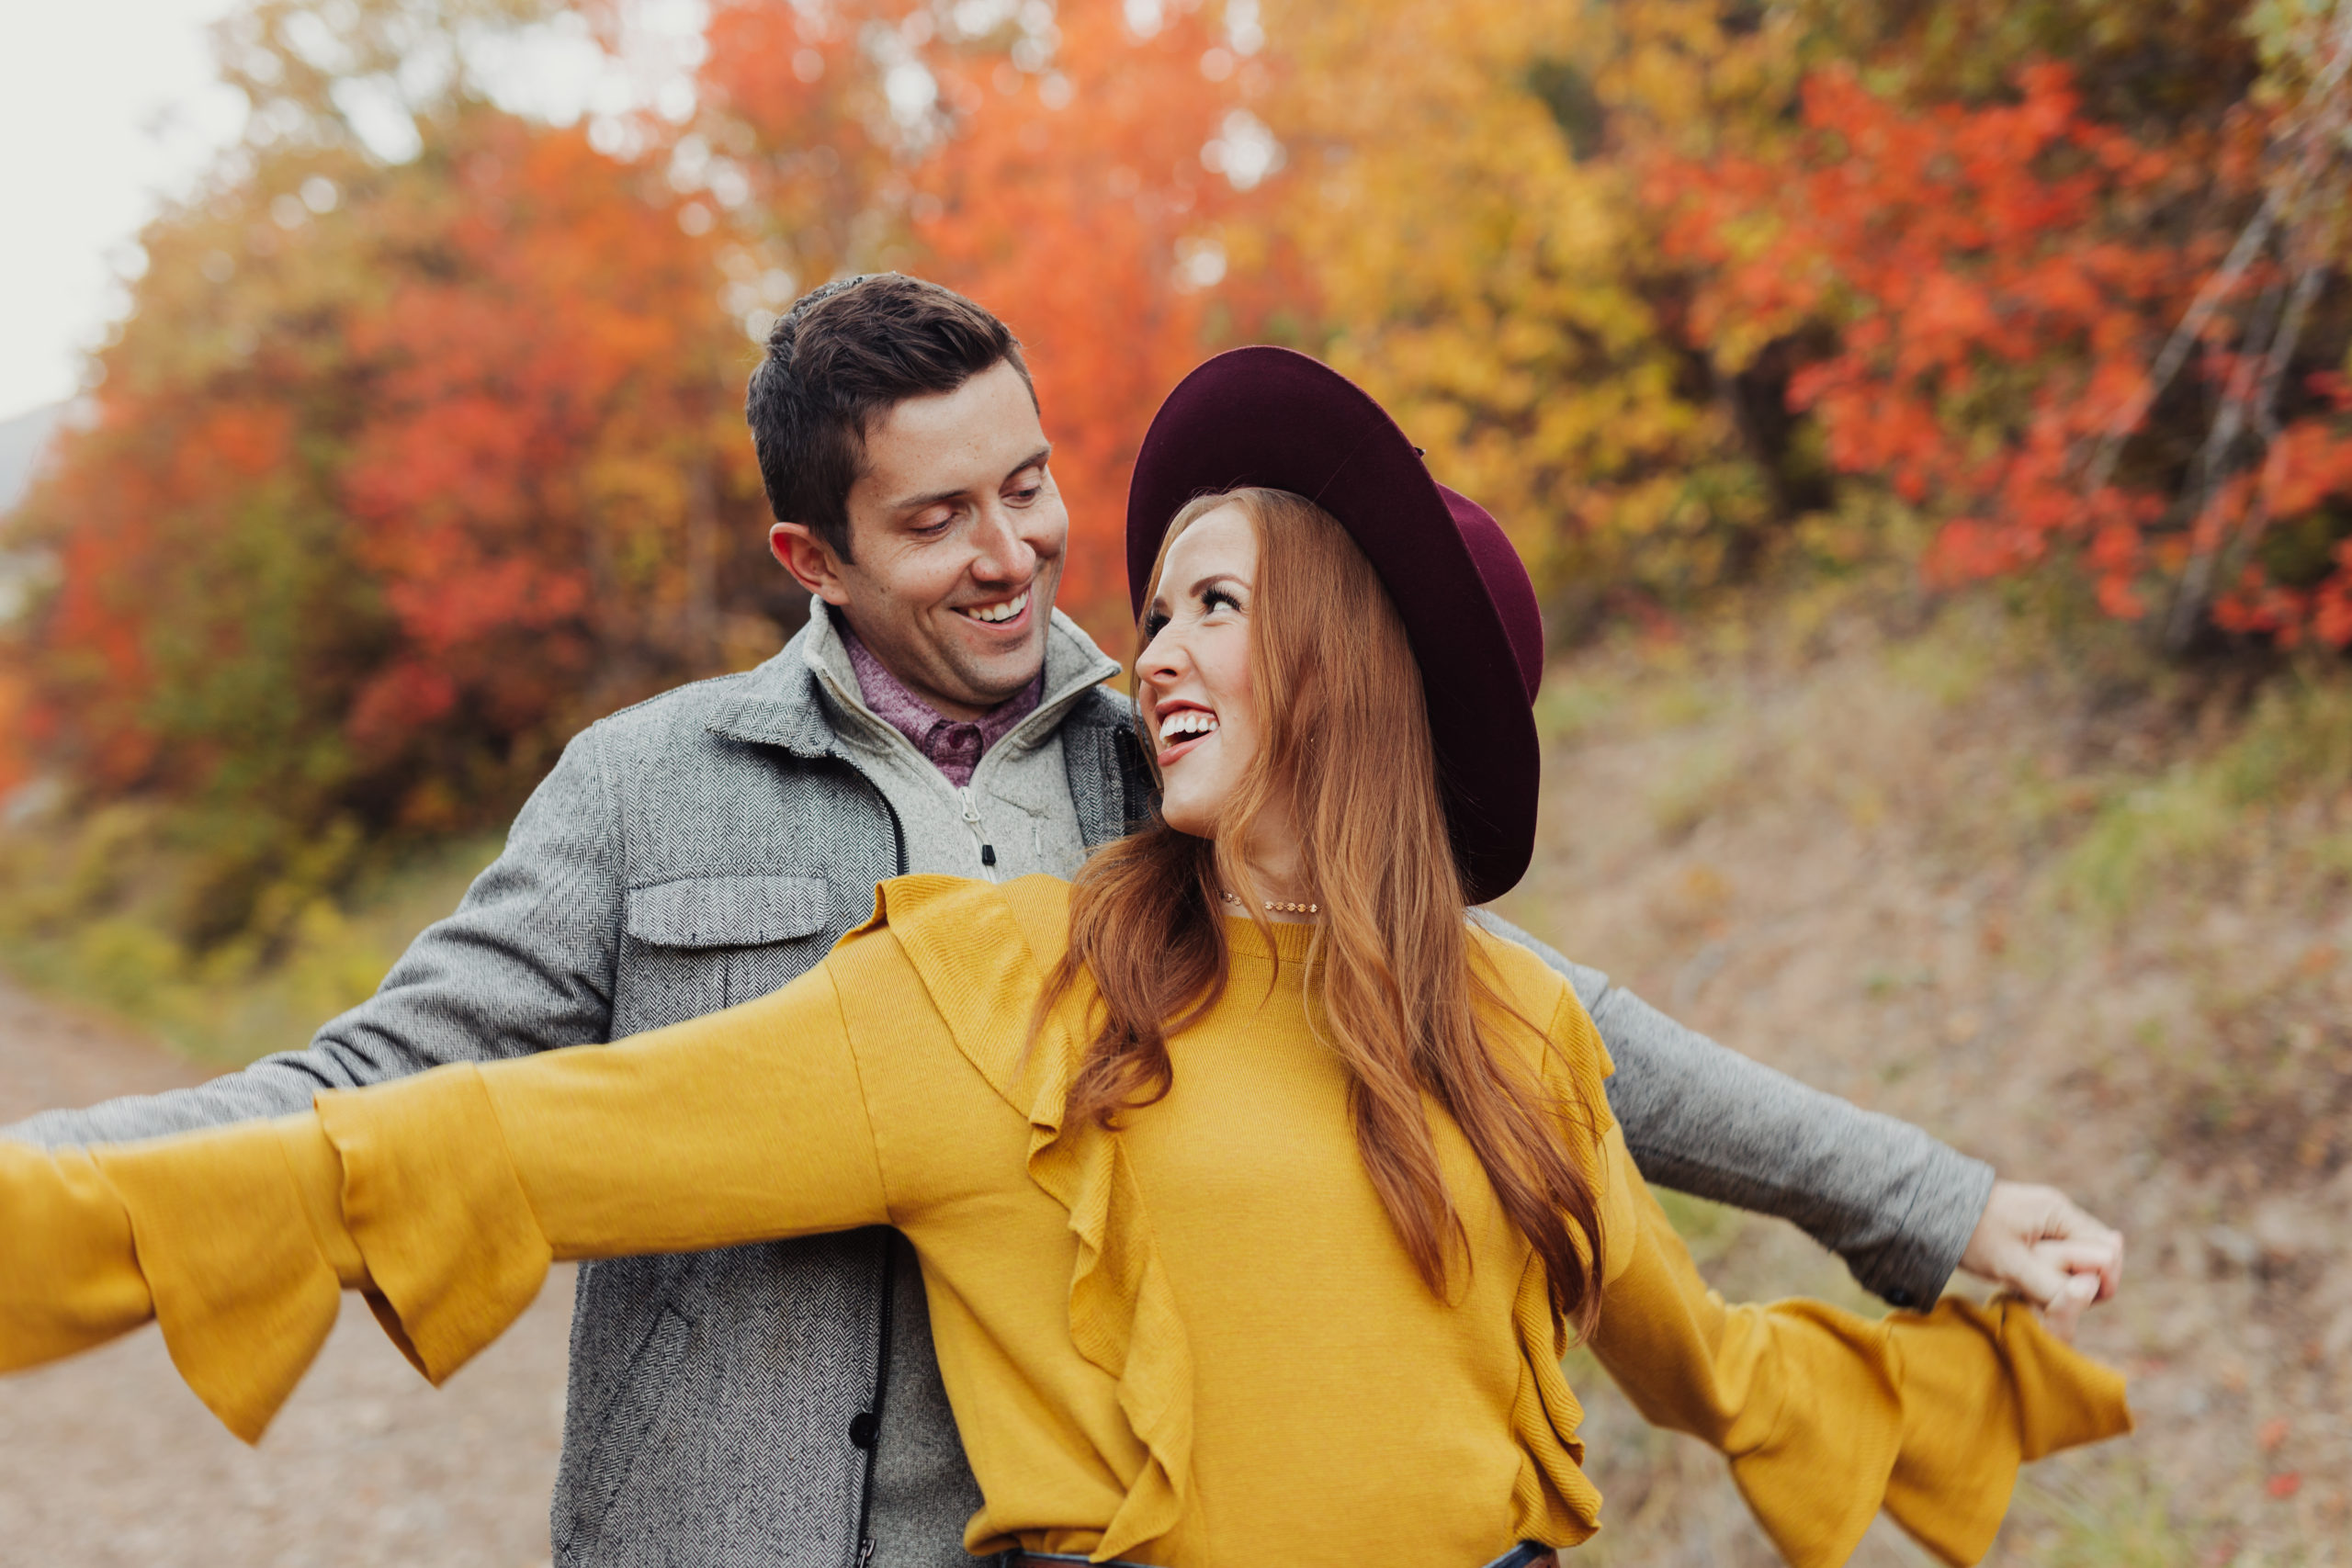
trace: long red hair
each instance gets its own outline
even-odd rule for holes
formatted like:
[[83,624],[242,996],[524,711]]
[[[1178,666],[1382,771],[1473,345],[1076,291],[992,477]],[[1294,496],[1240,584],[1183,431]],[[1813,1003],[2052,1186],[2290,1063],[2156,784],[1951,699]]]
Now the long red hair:
[[1451,1114],[1478,1158],[1503,1209],[1545,1262],[1555,1318],[1586,1330],[1599,1306],[1600,1221],[1594,1190],[1566,1153],[1564,1119],[1590,1126],[1589,1107],[1560,1104],[1492,1032],[1503,1026],[1542,1032],[1513,1010],[1476,953],[1443,811],[1420,674],[1396,609],[1376,574],[1339,522],[1311,502],[1282,491],[1242,489],[1193,501],[1171,523],[1152,576],[1155,592],[1170,543],[1204,513],[1231,504],[1250,519],[1260,547],[1250,635],[1251,690],[1267,738],[1224,811],[1215,840],[1182,834],[1159,820],[1097,852],[1074,879],[1069,950],[1048,986],[1039,1017],[1086,971],[1100,992],[1099,1024],[1071,1089],[1066,1115],[1114,1125],[1121,1111],[1157,1101],[1173,1083],[1169,1041],[1216,1003],[1229,978],[1219,889],[1250,886],[1238,849],[1267,804],[1286,795],[1308,885],[1324,913],[1307,964],[1316,1021],[1351,1077],[1351,1109],[1362,1160],[1406,1248],[1432,1292],[1446,1298],[1453,1258],[1466,1255],[1466,1233],[1443,1178],[1423,1097]]

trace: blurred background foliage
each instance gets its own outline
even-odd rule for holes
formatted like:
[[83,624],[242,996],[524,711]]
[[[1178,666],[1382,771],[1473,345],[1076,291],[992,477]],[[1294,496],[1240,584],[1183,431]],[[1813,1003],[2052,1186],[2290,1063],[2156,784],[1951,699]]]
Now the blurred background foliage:
[[[1441,477],[1491,505],[1535,571],[1558,652],[1538,714],[1551,741],[1543,845],[1509,913],[1698,1027],[2028,1177],[2061,1183],[2132,1234],[2135,1278],[2096,1348],[2131,1371],[2141,1437],[2028,1475],[1996,1562],[2338,1563],[2352,1535],[2352,299],[2343,267],[2352,0],[248,0],[216,29],[221,70],[252,106],[244,140],[141,236],[145,269],[32,491],[0,525],[0,965],[224,1064],[291,1045],[356,999],[497,850],[496,832],[571,732],[620,705],[773,655],[806,611],[763,547],[766,518],[738,409],[761,338],[800,292],[836,275],[896,267],[967,290],[1025,341],[1075,530],[1062,604],[1124,655],[1120,536],[1127,468],[1158,399],[1201,357],[1241,341],[1285,342],[1340,364],[1392,408]],[[1594,1562],[1769,1564],[1717,1463],[1589,1387],[1594,1467],[1614,1513]],[[1838,1269],[1787,1228],[1678,1204],[1711,1278],[1734,1294],[1849,1292]],[[656,81],[564,116],[526,112],[535,61],[634,62],[651,12],[686,43]],[[1917,1568],[1922,1554],[1882,1530],[1857,1562]]]
[[0,630],[1,946],[123,999],[232,987],[317,960],[320,1005],[365,993],[377,953],[334,962],[352,909],[502,822],[571,731],[672,683],[765,658],[805,614],[763,549],[764,510],[736,409],[765,328],[803,289],[842,272],[902,268],[961,288],[1000,312],[1029,345],[1075,526],[1064,604],[1122,652],[1118,539],[1127,465],[1156,401],[1192,363],[1232,343],[1284,341],[1332,359],[1386,400],[1445,479],[1491,505],[1535,570],[1558,643],[1676,635],[1761,584],[1903,580],[1931,594],[1992,580],[2026,616],[2109,615],[2134,626],[2150,668],[2265,670],[2352,643],[2352,302],[2341,274],[2352,2],[2211,0],[710,0],[687,92],[561,125],[498,107],[489,82],[549,39],[624,53],[632,0],[253,0],[216,29],[221,71],[252,105],[245,140],[141,237],[148,264],[75,423],[0,542],[22,591]]

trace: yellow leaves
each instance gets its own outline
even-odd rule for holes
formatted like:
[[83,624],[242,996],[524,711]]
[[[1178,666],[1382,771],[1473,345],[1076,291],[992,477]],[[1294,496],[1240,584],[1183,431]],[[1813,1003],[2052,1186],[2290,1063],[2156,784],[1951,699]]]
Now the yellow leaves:
[[[1278,215],[1312,272],[1332,360],[1388,403],[1442,479],[1480,498],[1504,523],[1558,604],[1625,585],[1671,594],[1706,577],[1726,553],[1709,536],[1759,517],[1736,432],[1677,341],[1682,289],[1662,264],[1637,188],[1642,148],[1713,136],[1726,98],[1763,93],[1777,109],[1794,77],[1783,28],[1725,39],[1713,0],[1629,0],[1613,6],[1532,6],[1502,0],[1294,0],[1268,12],[1269,33],[1286,56],[1285,90],[1268,109],[1307,187]],[[1764,340],[1733,346],[1751,358]]]

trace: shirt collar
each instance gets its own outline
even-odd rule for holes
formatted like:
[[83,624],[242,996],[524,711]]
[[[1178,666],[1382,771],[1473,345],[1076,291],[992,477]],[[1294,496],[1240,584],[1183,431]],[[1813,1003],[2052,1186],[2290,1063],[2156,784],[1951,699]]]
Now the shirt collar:
[[967,784],[980,758],[1040,705],[1045,686],[1044,667],[1022,691],[985,712],[975,720],[955,720],[940,714],[907,687],[844,622],[838,629],[866,708],[903,735],[958,788]]
[[[970,768],[949,770],[935,754],[930,739],[961,729],[966,749],[977,732],[981,741],[971,752],[972,765],[1004,739],[1035,745],[1087,690],[1119,672],[1121,666],[1100,650],[1080,626],[1057,609],[1050,616],[1046,661],[1038,678],[1025,690],[970,724],[946,719],[912,694],[860,643],[838,612],[813,594],[802,656],[821,694],[844,720],[876,735],[894,730],[960,786],[969,783]],[[861,657],[881,678],[870,684]]]

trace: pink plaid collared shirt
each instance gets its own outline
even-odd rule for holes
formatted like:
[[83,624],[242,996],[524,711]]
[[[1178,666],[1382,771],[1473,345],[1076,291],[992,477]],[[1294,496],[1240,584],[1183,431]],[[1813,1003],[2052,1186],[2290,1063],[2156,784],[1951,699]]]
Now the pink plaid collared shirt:
[[1045,679],[1043,668],[1027,686],[973,722],[947,719],[916,696],[865,646],[842,618],[839,629],[865,702],[873,714],[904,735],[958,789],[968,785],[979,759],[1041,703]]

